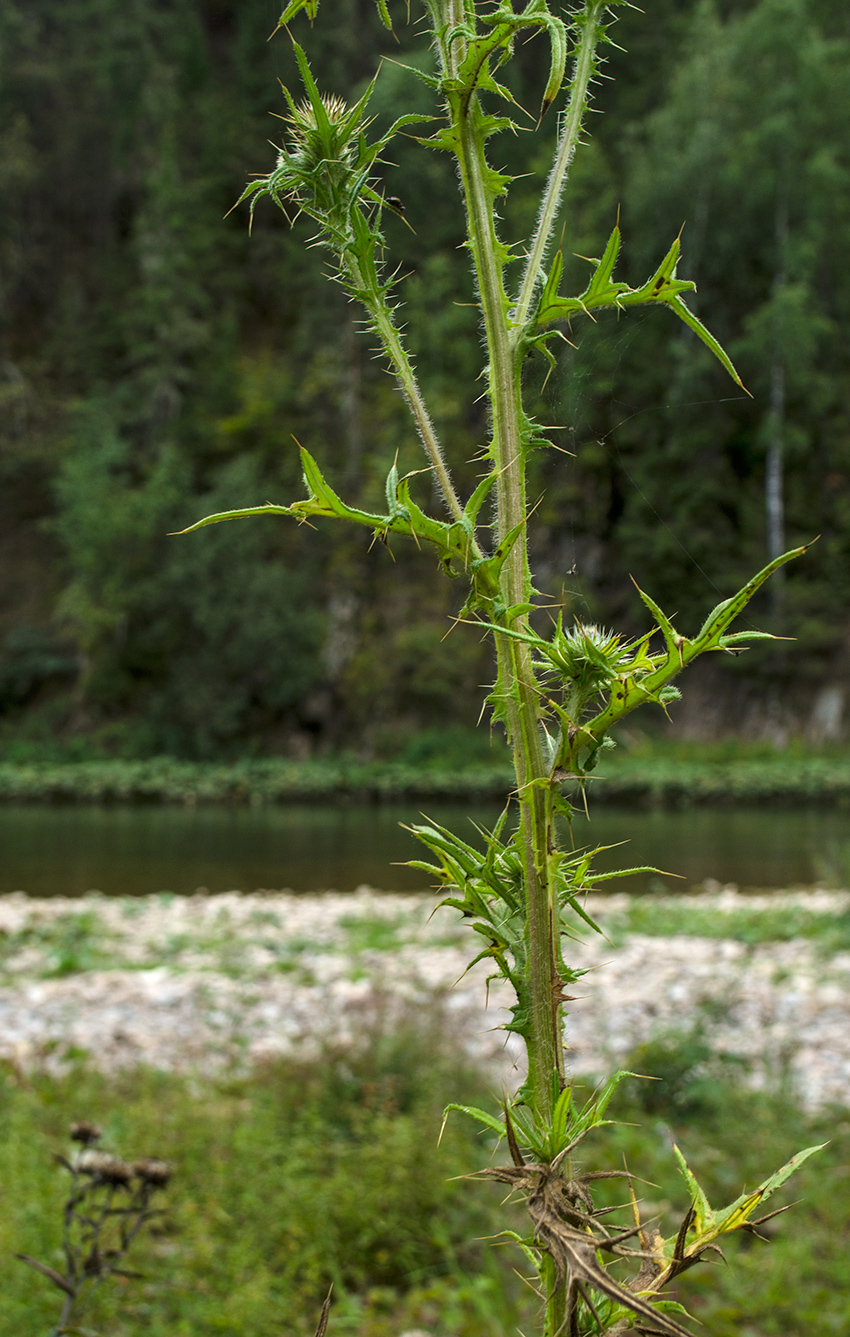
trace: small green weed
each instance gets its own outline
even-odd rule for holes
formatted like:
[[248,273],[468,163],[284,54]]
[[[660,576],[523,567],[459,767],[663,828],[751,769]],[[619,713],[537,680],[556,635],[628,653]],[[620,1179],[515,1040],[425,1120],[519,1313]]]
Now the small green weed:
[[175,962],[192,944],[191,935],[184,933],[169,933],[162,942],[156,945],[156,964],[163,964]]
[[740,1065],[714,1053],[701,1028],[697,1025],[692,1030],[675,1034],[660,1035],[635,1049],[628,1061],[629,1068],[641,1078],[633,1082],[633,1097],[644,1113],[654,1117],[678,1120],[699,1118],[710,1114],[727,1098],[730,1084],[740,1069]]
[[346,945],[348,950],[355,953],[370,951],[392,951],[402,945],[402,934],[410,924],[410,916],[398,916],[391,918],[386,916],[365,914],[344,916],[339,919],[339,926],[346,932]]
[[0,939],[0,965],[6,971],[16,954],[28,948],[34,948],[41,952],[41,965],[31,972],[47,978],[56,978],[92,970],[105,969],[115,964],[114,954],[110,952],[110,942],[95,911],[88,910],[83,912],[60,915],[40,923],[31,923],[17,933],[5,934]]

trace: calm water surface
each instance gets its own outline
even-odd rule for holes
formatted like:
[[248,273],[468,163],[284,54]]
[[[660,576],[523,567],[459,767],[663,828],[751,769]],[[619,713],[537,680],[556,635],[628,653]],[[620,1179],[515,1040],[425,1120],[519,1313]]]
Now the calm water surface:
[[[351,890],[363,883],[387,889],[410,890],[427,886],[427,875],[392,864],[419,856],[419,847],[398,823],[420,820],[415,804],[371,807],[290,806],[262,808],[81,807],[0,806],[0,892],[23,890],[34,896],[75,895],[96,889],[108,895],[137,895],[159,892],[190,893],[202,887],[214,892],[236,889]],[[650,863],[682,878],[645,876],[611,884],[611,889],[652,890],[685,888],[710,877],[747,886],[776,887],[823,881],[836,886],[850,883],[850,814],[819,810],[710,809],[648,813],[599,807],[590,823],[583,818],[574,825],[576,844],[627,842],[599,860],[607,868]],[[498,814],[495,807],[450,806],[429,803],[428,816],[475,840],[470,819],[489,826]]]

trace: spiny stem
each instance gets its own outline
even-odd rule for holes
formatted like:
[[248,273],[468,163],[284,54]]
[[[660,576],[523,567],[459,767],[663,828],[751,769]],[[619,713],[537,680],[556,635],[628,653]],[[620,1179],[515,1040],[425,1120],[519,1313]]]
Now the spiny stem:
[[[505,311],[506,303],[497,253],[497,241],[492,209],[488,202],[479,161],[483,148],[467,115],[460,126],[460,173],[467,205],[469,227],[490,360],[489,387],[492,415],[492,454],[497,471],[498,535],[500,540],[525,518],[525,479],[516,378],[513,372],[513,353]],[[525,602],[530,583],[526,544],[523,537],[514,546],[506,563],[509,606]]]
[[543,1260],[542,1279],[546,1288],[547,1301],[544,1337],[563,1337],[567,1315],[567,1288],[565,1284],[557,1285],[555,1265],[551,1257],[545,1256]]
[[385,310],[378,310],[373,313],[376,329],[391,360],[416,423],[420,436],[450,512],[455,520],[460,521],[463,515],[463,508],[454,488],[432,423],[422,396],[411,364],[398,332]]
[[[559,929],[549,873],[550,805],[546,786],[547,772],[540,731],[536,679],[528,645],[510,638],[497,637],[500,688],[507,702],[507,720],[518,787],[527,907],[527,932],[530,984],[530,1016],[526,1042],[529,1066],[528,1087],[535,1114],[546,1123],[552,1117],[553,1074],[563,1081],[563,1026],[554,946]],[[497,497],[499,539],[526,518],[525,459],[521,428],[521,370],[509,320],[492,205],[485,186],[485,149],[474,123],[476,101],[473,97],[457,119],[460,173],[467,207],[470,241],[477,277],[489,353],[493,460],[498,473]],[[530,254],[519,310],[512,319],[524,324],[578,136],[599,35],[597,21],[605,4],[591,3],[579,48],[571,100]],[[530,601],[531,581],[525,532],[508,556],[502,582],[503,594],[508,609]],[[563,1287],[557,1287],[548,1304],[551,1334],[564,1322]],[[460,58],[456,42],[443,58],[448,74]],[[527,617],[507,615],[507,623],[527,626]]]
[[[535,674],[528,645],[512,638],[497,637],[499,684],[507,705],[507,725],[513,752],[519,799],[527,906],[527,931],[530,968],[530,1015],[527,1037],[530,1097],[536,1114],[546,1122],[552,1113],[552,1074],[563,1072],[562,1031],[552,937],[553,923],[548,880],[546,796],[540,785],[547,773],[538,720],[539,709]],[[467,210],[470,242],[475,266],[490,359],[490,391],[492,415],[492,454],[498,474],[497,493],[498,530],[500,539],[526,518],[525,463],[521,426],[521,390],[519,370],[511,340],[493,207],[485,183],[486,164],[483,137],[476,127],[477,102],[473,96],[457,117],[459,166]],[[507,609],[527,602],[532,591],[525,531],[510,552],[502,575],[502,593]],[[526,616],[506,614],[506,622],[527,626]]]
[[[453,519],[460,522],[463,515],[463,508],[452,483],[437,436],[426,407],[409,357],[383,295],[370,292],[359,265],[349,257],[347,265],[353,288],[360,294],[384,349],[393,366],[415,421],[424,447]],[[476,555],[480,556],[480,552],[476,546]]]
[[588,89],[595,67],[595,52],[600,37],[599,20],[606,7],[606,0],[589,0],[575,61],[570,100],[564,116],[560,140],[543,199],[513,317],[518,337],[526,324],[535,289],[542,273],[542,267],[559,207],[567,176],[580,136]]

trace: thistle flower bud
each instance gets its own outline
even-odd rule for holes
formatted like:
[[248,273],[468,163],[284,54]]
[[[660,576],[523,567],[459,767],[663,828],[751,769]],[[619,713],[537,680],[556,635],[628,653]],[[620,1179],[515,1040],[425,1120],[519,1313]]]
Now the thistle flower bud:
[[277,170],[279,183],[311,211],[314,205],[320,216],[340,208],[344,209],[349,193],[355,186],[358,176],[359,138],[365,126],[361,111],[350,107],[344,99],[334,94],[319,94],[317,89],[311,98],[290,105],[291,115],[286,118],[289,132],[289,148],[283,147],[278,156]]
[[[320,132],[319,119],[310,99],[303,99],[300,103],[293,106],[292,114],[287,120],[291,128],[292,137],[298,147]],[[350,109],[344,98],[334,93],[322,93],[319,98],[331,127],[344,120]]]

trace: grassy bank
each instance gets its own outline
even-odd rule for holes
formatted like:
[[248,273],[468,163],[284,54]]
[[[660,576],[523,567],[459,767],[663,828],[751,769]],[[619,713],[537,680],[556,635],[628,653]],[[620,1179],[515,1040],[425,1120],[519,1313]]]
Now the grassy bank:
[[521,1287],[506,1281],[482,1246],[467,1241],[488,1232],[498,1194],[470,1192],[451,1178],[484,1161],[470,1129],[457,1127],[436,1147],[443,1091],[470,1091],[469,1078],[438,1054],[422,1034],[409,1030],[401,1037],[371,1035],[360,1053],[328,1054],[321,1065],[272,1065],[248,1080],[193,1083],[147,1070],[109,1081],[80,1069],[61,1081],[0,1076],[0,1335],[47,1334],[58,1316],[57,1291],[11,1256],[20,1251],[56,1265],[67,1175],[52,1162],[52,1152],[68,1152],[67,1125],[82,1114],[104,1128],[104,1146],[131,1157],[150,1153],[172,1161],[177,1172],[163,1199],[170,1213],[139,1245],[129,1264],[144,1277],[105,1288],[82,1322],[102,1334],[132,1332],[167,1337],[224,1333],[242,1337],[271,1337],[314,1330],[318,1310],[331,1280],[337,1292],[335,1331],[390,1335],[438,1313],[459,1331],[484,1332],[475,1317],[482,1305],[494,1312],[491,1291],[519,1317],[513,1296]]
[[[441,1104],[457,1097],[494,1101],[420,1030],[399,1035],[371,1035],[357,1054],[333,1055],[310,1067],[276,1064],[246,1080],[206,1082],[202,1093],[187,1080],[143,1071],[110,1080],[79,1070],[66,1079],[22,1078],[8,1069],[0,1078],[0,1336],[47,1333],[58,1312],[54,1288],[11,1257],[14,1250],[56,1262],[64,1178],[51,1153],[66,1150],[67,1124],[81,1115],[103,1123],[107,1145],[127,1155],[157,1154],[175,1162],[167,1218],[139,1245],[131,1265],[144,1275],[106,1288],[82,1324],[104,1334],[144,1333],[154,1337],[271,1337],[312,1332],[327,1285],[336,1283],[332,1332],[380,1337],[420,1328],[437,1337],[506,1337],[525,1325],[536,1301],[512,1270],[524,1266],[511,1247],[495,1248],[480,1238],[523,1220],[489,1185],[450,1178],[486,1161],[491,1152],[458,1115],[437,1149]],[[685,1195],[670,1152],[669,1127],[690,1158],[712,1200],[729,1200],[803,1146],[831,1139],[830,1145],[795,1178],[791,1197],[803,1202],[766,1228],[771,1244],[747,1237],[728,1248],[729,1267],[700,1268],[683,1279],[678,1296],[716,1337],[749,1332],[771,1337],[800,1332],[819,1337],[845,1330],[849,1273],[845,1235],[850,1206],[850,1124],[840,1115],[808,1121],[780,1098],[746,1093],[709,1066],[697,1042],[668,1038],[633,1056],[640,1068],[664,1080],[633,1085],[615,1113],[636,1123],[599,1134],[606,1164],[620,1168],[624,1154],[631,1168],[652,1184],[643,1186],[644,1214],[661,1216],[665,1232],[682,1209]]]
[[298,800],[335,801],[342,799],[370,801],[403,796],[468,798],[477,799],[505,793],[511,783],[511,771],[503,764],[450,768],[418,767],[400,762],[363,762],[347,757],[296,762],[283,759],[238,761],[233,763],[192,762],[165,757],[136,761],[110,760],[51,763],[0,763],[0,802],[119,802],[264,804]]
[[[444,765],[435,757],[364,762],[352,756],[306,760],[256,759],[228,762],[194,762],[175,759],[0,762],[0,802],[112,802],[270,804],[294,801],[374,801],[401,798],[501,799],[510,788],[513,776],[501,749],[489,759],[453,757]],[[819,752],[790,748],[783,752],[740,745],[674,746],[656,744],[606,752],[589,786],[593,801],[661,805],[815,802],[850,807],[850,751],[838,750]]]
[[814,752],[800,748],[777,752],[760,748],[751,750],[742,746],[667,747],[657,746],[631,750],[621,749],[606,755],[600,763],[591,791],[595,801],[671,806],[694,804],[735,805],[739,803],[767,804],[808,802],[850,807],[850,753],[844,751]]

